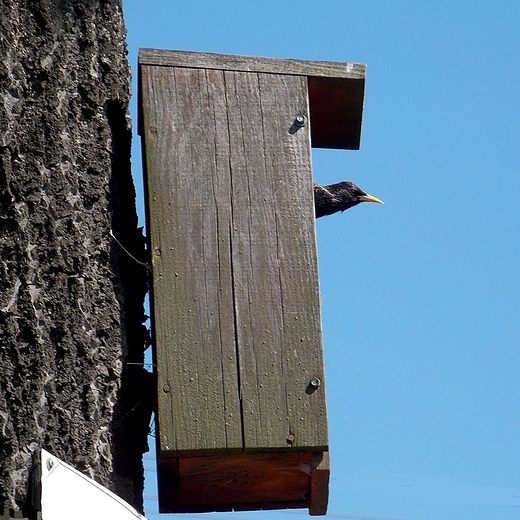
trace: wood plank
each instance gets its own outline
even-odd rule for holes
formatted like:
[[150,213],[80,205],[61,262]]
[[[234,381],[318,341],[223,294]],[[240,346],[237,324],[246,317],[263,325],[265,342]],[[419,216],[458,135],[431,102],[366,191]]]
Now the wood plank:
[[149,49],[141,49],[138,62],[163,66],[168,66],[277,74],[282,75],[301,75],[307,77],[309,82],[309,92],[310,114],[312,125],[312,147],[319,148],[350,149],[359,149],[361,140],[361,127],[364,104],[366,65],[362,64],[320,61],[293,60],[230,55]]
[[159,450],[193,451],[218,449],[239,450],[242,446],[234,323],[231,311],[233,307],[229,229],[230,225],[231,188],[228,168],[224,166],[228,153],[226,136],[220,136],[222,116],[225,111],[223,75],[215,72],[208,76],[204,70],[187,70],[152,67],[141,67],[143,122],[148,190],[148,221],[153,263],[153,318],[158,386]]
[[142,48],[139,52],[139,65],[152,65],[172,67],[178,67],[225,70],[230,71],[255,72],[289,75],[318,76],[357,79],[364,79],[366,75],[366,64],[325,61],[315,61],[292,59],[269,58],[246,56],[209,53]]
[[[328,449],[328,440],[321,327],[321,320],[314,212],[314,206],[309,124],[296,132],[288,131],[296,114],[308,114],[308,98],[304,78],[278,75],[261,75],[262,107],[265,120],[264,127],[269,139],[266,148],[266,164],[274,181],[275,228],[277,232],[276,256],[278,260],[281,301],[283,312],[283,326],[280,345],[284,390],[288,410],[289,432],[293,438],[291,447],[298,448]],[[322,386],[314,391],[309,391],[309,382],[316,378],[320,380]]]
[[[145,151],[148,173],[149,233],[153,256],[153,309],[159,395],[159,450],[190,454],[214,450],[327,449],[328,441],[321,342],[321,325],[314,223],[309,125],[294,133],[294,118],[299,114],[308,114],[306,77],[297,76],[159,67],[141,67]],[[316,377],[322,381],[321,388],[309,392],[309,382]]]
[[179,504],[215,504],[254,503],[270,501],[277,502],[303,500],[308,496],[310,485],[310,476],[312,469],[312,454],[276,454],[229,455],[225,457],[212,457],[180,459],[179,464]]
[[265,509],[292,507],[304,508],[309,506],[309,499],[312,474],[314,470],[315,458],[312,453],[271,453],[269,454],[232,454],[224,456],[218,455],[177,459],[164,459],[160,461],[159,470],[164,493],[160,493],[160,509],[161,513],[184,512],[198,512]]
[[267,164],[266,150],[271,144],[265,137],[266,114],[262,111],[258,75],[254,73],[225,72],[230,138],[230,166],[232,173],[233,206],[232,213],[232,243],[235,310],[239,357],[243,429],[245,448],[254,449],[258,448],[287,447],[286,437],[289,433],[288,415],[281,355],[281,335],[283,328],[283,309],[280,289],[277,250],[278,237],[274,219],[275,208],[273,179]]
[[328,438],[324,389],[307,393],[309,383],[314,377],[324,381],[321,336],[321,324],[316,254],[309,127],[296,132],[290,131],[297,114],[308,114],[306,79],[302,77],[234,72],[226,72],[233,193],[233,235],[232,242],[235,297],[245,449],[286,448],[327,448]]
[[328,494],[329,468],[328,453],[293,452],[289,453],[277,453],[261,453],[214,455],[202,457],[178,458],[164,458],[159,461],[159,508],[161,513],[180,513],[243,510],[296,508],[308,508],[311,515],[326,515]]
[[325,515],[327,511],[329,492],[330,466],[329,452],[325,452],[323,453],[317,453],[313,454],[313,468],[311,476],[309,514],[312,516]]

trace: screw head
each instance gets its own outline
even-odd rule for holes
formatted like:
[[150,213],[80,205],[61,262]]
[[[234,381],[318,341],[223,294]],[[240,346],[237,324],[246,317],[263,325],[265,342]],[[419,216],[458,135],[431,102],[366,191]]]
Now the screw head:
[[166,393],[170,392],[171,388],[169,384],[167,383],[165,383],[163,387],[163,391]]
[[299,127],[301,127],[305,126],[307,122],[307,118],[305,115],[301,114],[295,118],[294,124]]
[[314,389],[318,389],[321,385],[321,381],[319,378],[315,378],[311,380],[309,384]]

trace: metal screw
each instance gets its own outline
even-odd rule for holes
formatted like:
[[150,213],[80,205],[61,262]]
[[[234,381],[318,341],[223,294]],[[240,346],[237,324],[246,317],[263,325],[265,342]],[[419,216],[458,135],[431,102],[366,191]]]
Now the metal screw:
[[46,462],[47,470],[51,470],[54,465],[54,463],[53,459],[49,458],[48,458]]
[[294,434],[291,434],[287,435],[286,439],[289,444],[292,444],[295,440],[295,436]]
[[163,387],[163,391],[166,393],[170,392],[171,388],[169,384],[167,383],[165,383]]
[[295,118],[294,124],[299,127],[301,127],[305,126],[307,122],[307,118],[305,115],[301,114]]
[[321,382],[319,378],[315,378],[311,380],[309,384],[313,389],[317,389],[321,386]]

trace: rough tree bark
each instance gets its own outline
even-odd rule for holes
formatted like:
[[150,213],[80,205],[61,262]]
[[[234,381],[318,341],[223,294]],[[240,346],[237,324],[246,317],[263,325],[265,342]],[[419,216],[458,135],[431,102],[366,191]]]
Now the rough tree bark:
[[149,413],[148,380],[142,366],[145,337],[143,302],[146,282],[145,269],[129,257],[111,236],[110,230],[134,256],[144,259],[144,246],[135,211],[135,194],[130,172],[130,123],[128,113],[130,83],[121,0],[1,0],[0,5],[0,513],[21,509],[30,516],[28,485],[33,452],[41,446],[92,477],[141,510],[143,479],[142,454],[146,447]]

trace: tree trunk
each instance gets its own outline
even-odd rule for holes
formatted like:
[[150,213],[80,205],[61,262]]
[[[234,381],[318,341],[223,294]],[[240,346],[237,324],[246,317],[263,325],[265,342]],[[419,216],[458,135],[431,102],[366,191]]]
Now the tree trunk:
[[130,71],[126,56],[125,31],[122,14],[122,0],[3,0],[0,4],[0,512],[20,509],[31,516],[28,494],[32,455],[40,446],[98,481],[141,510],[143,477],[142,454],[145,450],[150,409],[149,380],[142,367],[145,339],[143,300],[146,287],[146,270],[127,254],[111,234],[136,258],[145,259],[143,237],[137,226],[135,195],[130,170]]

